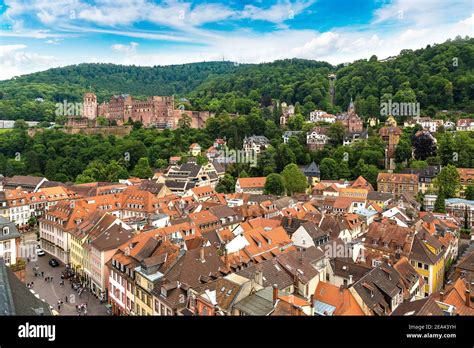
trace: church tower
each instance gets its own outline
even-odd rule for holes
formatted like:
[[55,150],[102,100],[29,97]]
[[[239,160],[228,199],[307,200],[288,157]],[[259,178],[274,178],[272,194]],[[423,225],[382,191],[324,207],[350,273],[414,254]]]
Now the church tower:
[[354,115],[356,114],[355,110],[355,106],[352,98],[352,96],[350,102],[348,109],[348,114],[350,115]]
[[97,98],[95,94],[90,92],[84,94],[83,103],[83,117],[84,117],[90,120],[93,120],[97,118]]

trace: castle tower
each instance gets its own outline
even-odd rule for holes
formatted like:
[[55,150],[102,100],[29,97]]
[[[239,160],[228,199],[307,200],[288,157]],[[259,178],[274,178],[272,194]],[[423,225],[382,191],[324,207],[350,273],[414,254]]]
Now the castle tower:
[[97,107],[98,107],[96,94],[89,92],[84,94],[83,103],[83,117],[88,118],[86,119],[92,120],[96,119],[97,115]]

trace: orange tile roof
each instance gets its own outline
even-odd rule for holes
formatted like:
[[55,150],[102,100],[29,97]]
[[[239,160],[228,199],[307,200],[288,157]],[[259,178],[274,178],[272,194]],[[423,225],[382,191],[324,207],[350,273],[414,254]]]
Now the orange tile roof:
[[347,288],[342,290],[338,287],[320,280],[314,294],[314,299],[325,303],[335,307],[334,316],[357,315],[365,315],[361,308],[351,293]]
[[307,300],[295,295],[291,294],[289,295],[279,295],[278,298],[283,301],[297,306],[302,307],[310,306],[311,304]]
[[[456,313],[460,315],[470,315],[470,316],[474,315],[474,304],[471,300],[471,305],[469,308],[466,304],[466,293],[467,288],[463,279],[458,278],[454,284],[449,288],[445,292],[444,299],[439,301],[441,302],[452,305],[456,308]],[[439,293],[438,296],[439,299]]]
[[245,222],[240,225],[243,230],[249,230],[254,229],[259,227],[266,228],[272,228],[272,229],[280,226],[281,225],[281,221],[273,219],[268,219],[260,217],[258,218],[251,219]]
[[418,174],[402,174],[396,173],[398,174],[392,173],[379,173],[377,179],[378,182],[402,183],[418,183]]
[[189,218],[197,225],[205,224],[220,221],[218,217],[213,214],[210,211],[206,210],[204,211],[197,212],[195,213],[189,214]]
[[202,186],[198,187],[195,187],[190,190],[197,196],[200,197],[204,196],[208,196],[216,193],[214,189],[210,186]]
[[252,177],[250,178],[238,178],[238,181],[241,188],[256,188],[265,187],[266,177]]

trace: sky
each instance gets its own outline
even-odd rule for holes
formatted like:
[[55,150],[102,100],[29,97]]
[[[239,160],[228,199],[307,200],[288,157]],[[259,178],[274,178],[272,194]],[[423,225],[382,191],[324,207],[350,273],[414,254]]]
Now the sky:
[[287,58],[302,58],[326,61],[335,64],[370,58],[374,53],[380,59],[396,55],[403,49],[418,49],[434,43],[440,43],[457,36],[474,36],[474,0],[298,0],[210,1],[97,0],[0,0],[0,80],[29,73],[72,64],[97,62],[149,66],[220,60],[233,61],[237,63],[258,63]]

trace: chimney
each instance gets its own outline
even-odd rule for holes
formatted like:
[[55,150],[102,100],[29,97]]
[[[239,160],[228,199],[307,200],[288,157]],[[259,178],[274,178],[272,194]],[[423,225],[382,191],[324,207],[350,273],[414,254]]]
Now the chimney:
[[310,307],[313,308],[314,308],[314,294],[311,294],[310,299]]
[[465,292],[465,297],[466,297],[465,301],[465,305],[469,308],[471,307],[470,292],[470,290],[466,289]]
[[351,285],[353,282],[353,275],[349,275],[349,281],[348,285]]
[[225,248],[224,251],[224,261],[226,266],[229,266],[228,259],[228,252],[226,247],[223,248]]
[[444,300],[444,292],[442,291],[440,291],[440,302],[443,302]]
[[274,284],[273,287],[273,297],[272,295],[273,301],[273,306],[277,305],[276,304],[276,302],[278,298],[278,288],[276,284]]
[[204,263],[205,261],[205,251],[203,246],[201,246],[200,249],[200,261]]
[[257,270],[256,274],[255,272],[254,281],[255,283],[260,285],[263,286],[263,272],[259,270]]

